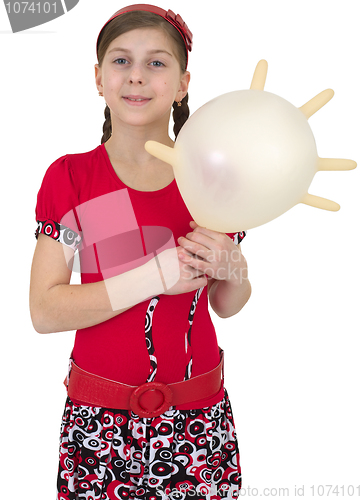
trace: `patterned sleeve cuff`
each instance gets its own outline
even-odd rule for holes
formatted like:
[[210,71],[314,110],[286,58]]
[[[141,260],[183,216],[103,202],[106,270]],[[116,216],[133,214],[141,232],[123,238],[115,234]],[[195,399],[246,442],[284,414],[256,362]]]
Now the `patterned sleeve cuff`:
[[242,232],[238,232],[233,235],[233,240],[236,245],[237,245],[244,239],[246,235],[246,231],[240,231]]
[[63,244],[71,248],[75,251],[80,243],[82,238],[80,235],[71,229],[51,219],[47,219],[43,220],[37,220],[37,227],[35,233],[36,240],[38,236],[41,233],[46,235]]

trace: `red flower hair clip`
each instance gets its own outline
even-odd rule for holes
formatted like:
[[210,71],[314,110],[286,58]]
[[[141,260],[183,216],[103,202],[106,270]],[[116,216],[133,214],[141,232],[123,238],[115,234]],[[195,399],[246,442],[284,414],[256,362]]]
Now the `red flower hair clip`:
[[192,49],[192,40],[193,36],[187,25],[179,14],[175,15],[175,13],[169,9],[166,14],[166,19],[174,25],[182,35],[184,39],[186,44],[187,50],[191,51]]

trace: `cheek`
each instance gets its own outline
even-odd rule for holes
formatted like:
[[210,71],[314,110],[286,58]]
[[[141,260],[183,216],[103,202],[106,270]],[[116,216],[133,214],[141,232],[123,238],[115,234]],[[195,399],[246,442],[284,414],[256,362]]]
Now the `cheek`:
[[104,84],[107,88],[112,89],[114,88],[114,79],[113,81],[112,77],[108,76],[108,77],[104,79]]
[[121,74],[116,72],[114,73],[109,73],[107,76],[105,80],[109,86],[113,88],[117,88],[119,86],[124,84],[126,79],[125,75],[121,75]]
[[177,90],[173,84],[169,82],[165,82],[163,81],[159,87],[160,95],[161,96],[167,98],[167,97],[171,99],[173,102]]

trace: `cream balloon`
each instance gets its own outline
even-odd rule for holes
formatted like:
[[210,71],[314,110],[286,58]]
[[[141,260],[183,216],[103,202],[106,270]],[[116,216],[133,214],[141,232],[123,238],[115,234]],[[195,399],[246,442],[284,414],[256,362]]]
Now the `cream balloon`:
[[173,166],[176,182],[187,208],[198,225],[220,232],[235,232],[259,226],[268,222],[283,214],[297,204],[302,203],[333,211],[339,210],[339,204],[308,194],[308,189],[317,170],[351,170],[358,164],[351,160],[322,159],[318,157],[315,140],[307,119],[331,99],[335,93],[331,90],[324,91],[300,108],[294,106],[283,98],[263,90],[267,73],[267,62],[262,60],[257,65],[250,89],[231,92],[212,99],[196,111],[187,121],[177,138],[173,149],[154,141],[148,141],[145,145],[146,151]]

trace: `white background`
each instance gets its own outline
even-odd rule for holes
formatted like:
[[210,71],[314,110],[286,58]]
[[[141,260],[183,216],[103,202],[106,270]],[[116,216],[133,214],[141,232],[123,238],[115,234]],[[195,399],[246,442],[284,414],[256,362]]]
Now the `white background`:
[[[308,192],[337,201],[342,209],[334,213],[299,205],[269,224],[250,230],[241,247],[248,263],[253,292],[249,302],[236,316],[222,320],[211,311],[219,342],[225,353],[225,384],[230,395],[238,438],[244,487],[262,493],[263,488],[288,488],[292,498],[295,486],[305,488],[304,495],[310,498],[312,485],[337,485],[340,489],[352,484],[363,497],[362,428],[362,202],[362,53],[361,6],[359,0],[263,0],[211,2],[207,1],[171,0],[158,6],[180,13],[195,36],[189,67],[192,76],[189,92],[191,113],[218,94],[249,88],[256,63],[263,58],[270,64],[265,89],[282,97],[299,107],[326,88],[333,88],[336,96],[309,120],[321,157],[351,158],[358,162],[358,169],[348,172],[321,172],[316,175]],[[47,24],[12,35],[4,7],[0,6],[1,100],[1,121],[2,299],[2,442],[2,498],[49,500],[55,498],[59,431],[66,393],[63,384],[75,331],[41,335],[34,330],[29,315],[29,285],[31,264],[36,242],[34,235],[36,196],[47,167],[63,154],[89,151],[101,143],[104,103],[94,84],[95,45],[98,32],[111,15],[124,5],[118,1],[83,0],[69,13]],[[72,283],[80,283],[78,275],[72,277]]]

